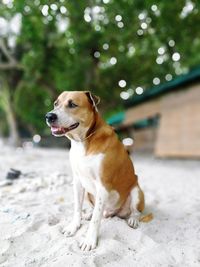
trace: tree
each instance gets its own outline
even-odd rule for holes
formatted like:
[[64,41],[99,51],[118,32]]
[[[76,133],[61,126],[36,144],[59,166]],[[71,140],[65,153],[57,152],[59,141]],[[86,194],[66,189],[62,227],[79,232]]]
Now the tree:
[[[158,84],[169,80],[176,76],[186,72],[200,62],[200,56],[198,52],[200,48],[199,26],[200,20],[200,1],[181,0],[172,2],[168,1],[113,0],[67,1],[62,0],[58,1],[30,0],[9,0],[0,6],[0,30],[2,18],[5,24],[10,23],[17,15],[21,22],[21,28],[19,32],[1,34],[1,44],[0,48],[1,58],[0,70],[4,81],[7,86],[18,126],[29,131],[30,135],[36,132],[45,133],[46,128],[43,118],[44,114],[50,109],[51,104],[60,92],[64,90],[91,90],[103,98],[103,109],[104,115],[122,108],[125,100]],[[13,41],[13,46],[8,45]]]

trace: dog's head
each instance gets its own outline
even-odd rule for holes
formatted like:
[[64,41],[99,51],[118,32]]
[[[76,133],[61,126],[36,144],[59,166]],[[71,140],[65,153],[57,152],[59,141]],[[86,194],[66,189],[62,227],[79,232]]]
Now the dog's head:
[[87,131],[91,125],[92,121],[93,121],[95,112],[97,112],[97,106],[100,101],[99,97],[92,95],[90,91],[83,92],[85,91],[70,91],[72,92],[65,91],[60,95],[54,103],[54,109],[46,114],[46,120],[47,124],[51,127],[52,134],[56,136],[60,136],[67,135],[69,132],[76,135],[83,136]]

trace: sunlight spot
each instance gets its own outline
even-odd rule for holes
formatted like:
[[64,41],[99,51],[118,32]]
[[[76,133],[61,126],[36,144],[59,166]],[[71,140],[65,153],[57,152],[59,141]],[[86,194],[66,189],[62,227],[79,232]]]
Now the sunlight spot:
[[138,95],[141,95],[144,91],[142,87],[137,87],[135,90]]
[[174,40],[170,40],[168,43],[170,47],[174,47],[175,45],[175,41]]
[[38,6],[40,5],[40,0],[35,0],[34,3],[37,7]]
[[148,18],[147,16],[146,21],[148,24],[151,23],[152,20],[149,16]]
[[67,41],[69,45],[72,45],[74,42],[73,38],[69,38]]
[[157,57],[156,62],[157,64],[161,64],[165,61],[164,60],[162,56],[158,56],[160,57]]
[[15,1],[11,0],[2,0],[2,3],[8,7],[8,8],[12,8],[13,6],[13,2]]
[[186,5],[184,6],[180,15],[181,18],[185,18],[187,16],[193,11],[194,7],[194,3],[193,2],[188,0],[187,2],[186,0]]
[[33,142],[35,143],[39,143],[41,140],[41,136],[37,134],[33,136]]
[[110,60],[110,64],[113,65],[115,65],[117,63],[117,59],[114,57],[113,56]]
[[[58,30],[60,33],[64,33],[67,29],[69,25],[69,19],[67,18],[59,18],[59,20],[57,22],[57,26]],[[70,38],[68,41],[69,44],[70,40],[69,42]],[[72,41],[74,40],[72,39],[71,39]]]
[[98,6],[94,6],[92,11],[96,14],[100,13],[101,12],[101,8]]
[[142,30],[143,29],[147,29],[147,25],[148,27],[147,23],[143,22],[141,25]]
[[51,4],[50,7],[53,11],[56,11],[58,8],[56,4]]
[[90,22],[91,20],[91,16],[87,13],[84,14],[84,19],[86,22]]
[[95,25],[95,29],[96,31],[100,31],[101,29],[100,25]]
[[139,14],[138,17],[140,20],[144,20],[146,18],[146,14],[147,13],[143,12]]
[[26,5],[24,8],[24,10],[26,13],[30,12],[31,8],[30,10],[30,6]]
[[122,141],[122,142],[124,145],[125,146],[132,146],[134,142],[134,140],[133,139],[128,137],[129,138],[124,138]]
[[153,80],[153,84],[156,85],[160,84],[160,79],[157,77],[156,76]]
[[130,87],[127,91],[129,94],[129,96],[132,96],[134,94],[134,90],[131,88]]
[[117,25],[119,28],[123,28],[124,27],[124,23],[122,22],[118,22]]
[[99,58],[100,56],[100,52],[99,51],[95,51],[94,54],[94,55],[95,58]]
[[14,2],[12,1],[14,0],[2,0],[3,4],[7,5]]
[[61,6],[60,9],[61,14],[65,14],[67,11],[66,7],[65,6]]
[[172,60],[175,61],[179,61],[180,59],[180,54],[177,52],[175,52],[172,56]]
[[122,88],[124,88],[126,85],[126,81],[124,80],[120,80],[118,83],[118,85]]
[[142,36],[144,32],[142,31],[144,30],[141,29],[137,30],[137,34],[140,36]]
[[152,5],[151,8],[152,11],[154,12],[158,10],[158,9],[157,5]]
[[172,75],[170,74],[166,74],[165,79],[168,81],[172,80]]
[[163,55],[165,52],[165,48],[164,47],[160,47],[158,50],[158,53],[159,55]]
[[43,16],[47,16],[48,14],[49,6],[48,5],[44,5],[42,8],[41,13],[42,11]]
[[122,20],[122,16],[120,15],[116,15],[115,18],[116,21],[119,22]]
[[182,74],[182,69],[180,68],[176,68],[175,71],[176,74],[178,75]]
[[109,48],[109,44],[105,43],[103,45],[103,49],[106,50],[110,49]]
[[120,97],[124,100],[127,100],[129,97],[129,93],[125,91],[123,91],[120,93]]

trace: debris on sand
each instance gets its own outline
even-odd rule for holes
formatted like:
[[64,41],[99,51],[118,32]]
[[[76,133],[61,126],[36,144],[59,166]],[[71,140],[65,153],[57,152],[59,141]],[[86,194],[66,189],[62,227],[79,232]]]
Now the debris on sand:
[[10,180],[14,180],[19,178],[21,174],[21,171],[19,170],[15,170],[17,169],[10,168],[10,169],[7,174],[6,177],[6,179]]

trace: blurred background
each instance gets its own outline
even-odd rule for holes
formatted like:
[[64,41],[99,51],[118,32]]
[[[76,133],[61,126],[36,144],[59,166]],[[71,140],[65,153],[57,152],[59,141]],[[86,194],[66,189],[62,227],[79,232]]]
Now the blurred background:
[[35,0],[1,0],[0,5],[0,139],[14,146],[64,146],[66,139],[62,138],[58,139],[51,137],[50,131],[45,122],[44,116],[52,107],[52,103],[63,90],[90,90],[101,98],[100,110],[106,120],[115,128],[123,142],[131,150],[149,151],[157,156],[164,157],[200,157],[200,34],[199,30],[200,20],[200,2],[187,0],[163,1],[153,0],[92,0],[86,1],[78,0],[74,1],[64,0],[51,1]]

